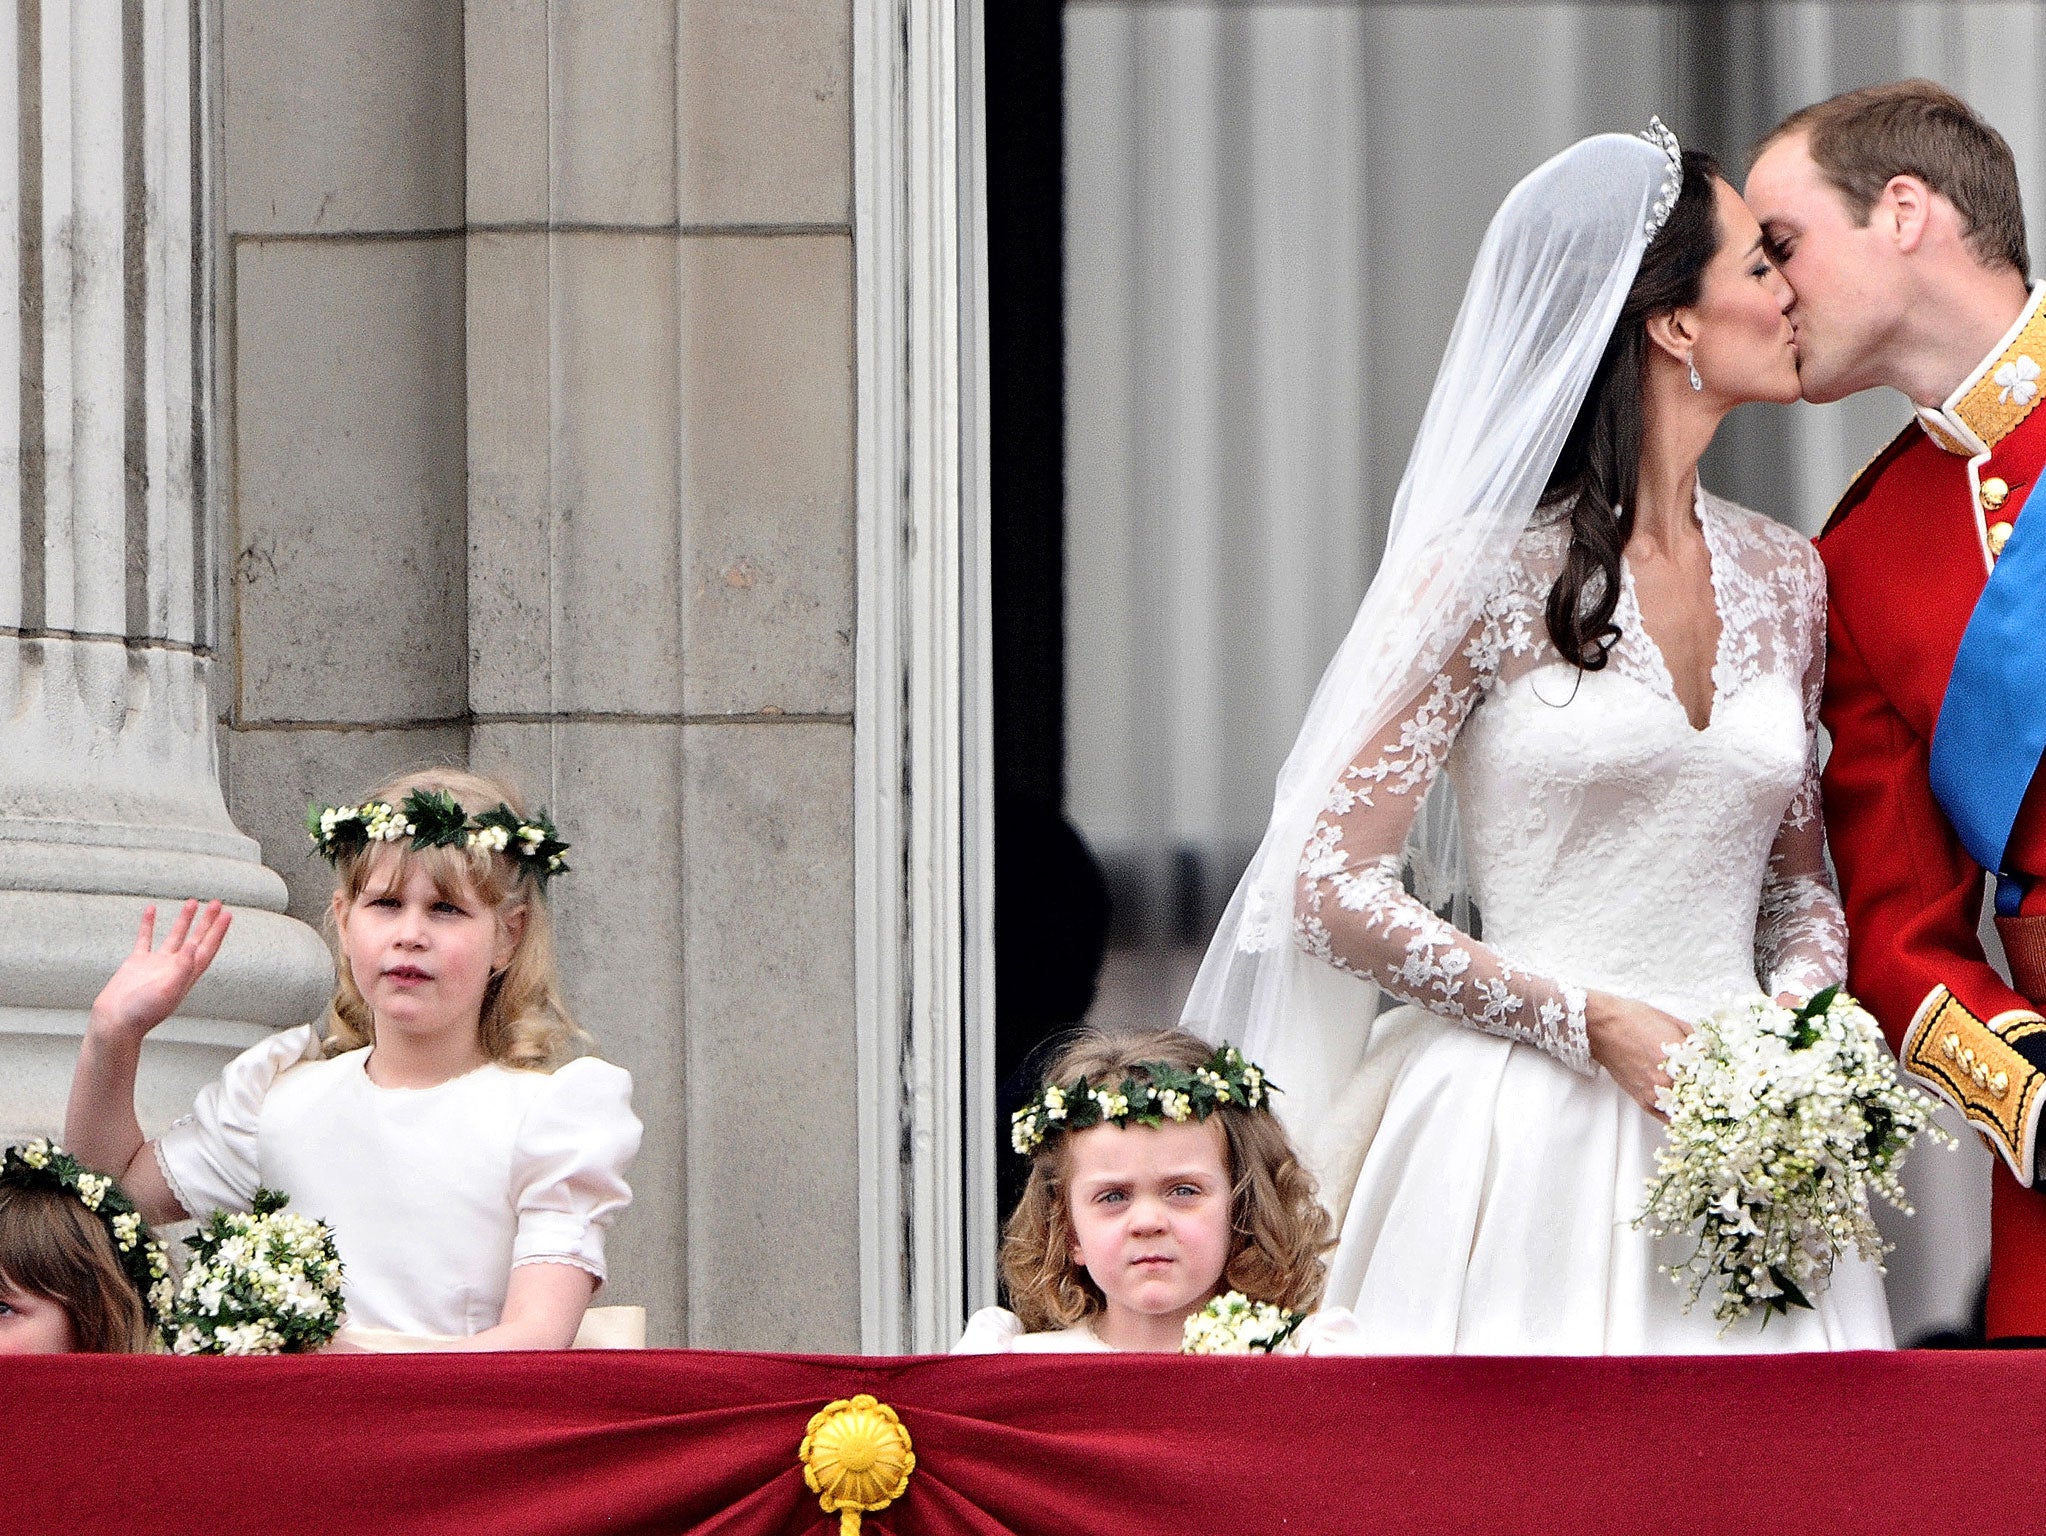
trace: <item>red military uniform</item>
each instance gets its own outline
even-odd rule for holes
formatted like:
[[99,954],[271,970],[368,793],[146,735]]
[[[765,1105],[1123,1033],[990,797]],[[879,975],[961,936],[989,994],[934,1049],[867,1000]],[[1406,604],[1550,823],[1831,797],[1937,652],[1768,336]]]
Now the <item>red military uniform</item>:
[[[1829,654],[1822,716],[1834,742],[1823,780],[1828,827],[1850,929],[1849,987],[1882,1022],[1908,1073],[1958,1105],[2001,1157],[1993,1178],[1989,1337],[2046,1336],[2046,1193],[2030,1187],[2046,1084],[2046,931],[2046,791],[2035,777],[2010,839],[2006,870],[2034,878],[2016,921],[1999,919],[2015,985],[1989,964],[1978,938],[1985,873],[1965,852],[1929,783],[1928,756],[1957,650],[1995,558],[2046,466],[2046,285],[2040,285],[2012,331],[1939,411],[1926,410],[1858,477],[1817,542],[1830,579]],[[2046,492],[2026,515],[2046,518]],[[2046,593],[2038,594],[2039,623],[2046,626]]]

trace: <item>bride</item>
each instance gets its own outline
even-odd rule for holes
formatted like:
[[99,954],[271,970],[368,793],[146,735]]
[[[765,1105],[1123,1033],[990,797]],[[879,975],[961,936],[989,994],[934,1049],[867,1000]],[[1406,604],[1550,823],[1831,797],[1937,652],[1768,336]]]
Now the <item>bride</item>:
[[[1188,1026],[1233,1039],[1267,1065],[1341,1224],[1327,1299],[1354,1310],[1374,1350],[1390,1353],[1614,1353],[1891,1347],[1880,1272],[1848,1256],[1813,1309],[1718,1330],[1708,1297],[1689,1314],[1661,1266],[1689,1249],[1635,1228],[1663,1130],[1654,1107],[1664,1049],[1704,1012],[1761,990],[1799,1000],[1844,975],[1845,923],[1824,869],[1814,741],[1824,642],[1824,573],[1808,541],[1699,487],[1696,466],[1726,413],[1744,401],[1798,398],[1789,289],[1765,255],[1757,222],[1708,156],[1682,150],[1658,121],[1643,137],[1595,136],[1537,168],[1506,200],[1485,238],[1397,499],[1384,560],[1281,775],[1271,827],[1217,934],[1187,1008]],[[1378,1011],[1380,990],[1408,1005]]]

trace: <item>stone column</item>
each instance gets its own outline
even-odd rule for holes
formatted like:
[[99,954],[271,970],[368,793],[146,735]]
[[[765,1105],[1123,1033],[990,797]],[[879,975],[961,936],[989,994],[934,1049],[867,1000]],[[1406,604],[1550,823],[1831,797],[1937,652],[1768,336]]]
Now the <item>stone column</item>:
[[647,1304],[653,1342],[772,1349],[855,1349],[860,1339],[852,838],[853,420],[848,98],[851,5],[842,0],[737,7],[722,0],[618,0],[602,6],[471,0],[466,8],[469,757],[549,803],[577,849],[555,909],[567,996],[606,1057],[630,1069],[647,1136],[631,1176],[636,1200],[612,1241],[610,1300]]
[[145,898],[164,908],[185,896],[220,897],[235,907],[235,929],[186,1011],[151,1037],[140,1088],[145,1129],[159,1129],[228,1056],[270,1031],[315,1017],[332,981],[324,942],[304,924],[284,916],[285,885],[228,817],[221,792],[209,697],[214,624],[206,484],[208,323],[198,145],[204,51],[194,45],[203,10],[189,0],[134,0],[122,5],[25,0],[0,19],[0,140],[0,349],[20,361],[0,373],[0,1139],[59,1128],[78,1037],[94,994],[129,945]]

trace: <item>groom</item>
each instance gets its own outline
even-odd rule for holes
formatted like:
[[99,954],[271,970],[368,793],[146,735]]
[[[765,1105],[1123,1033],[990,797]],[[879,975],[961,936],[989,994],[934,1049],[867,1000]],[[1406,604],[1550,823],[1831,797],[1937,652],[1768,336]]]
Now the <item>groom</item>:
[[[1855,480],[1818,539],[1830,587],[1829,650],[1822,716],[1834,739],[1823,791],[1850,930],[1850,987],[1883,1022],[1908,1073],[1957,1104],[1996,1151],[1987,1332],[1992,1341],[2046,1343],[2046,1158],[2039,1146],[2046,1072],[2046,792],[2033,793],[2046,740],[2046,492],[2035,493],[2046,474],[2046,284],[2031,285],[2016,169],[2008,144],[1957,97],[1924,80],[1853,91],[1791,115],[1759,147],[1745,193],[1797,298],[1792,310],[1804,398],[1821,403],[1885,384],[1916,404],[1916,418]],[[1977,937],[1985,870],[1995,875],[1996,924],[2011,968],[2009,984],[1987,961]]]

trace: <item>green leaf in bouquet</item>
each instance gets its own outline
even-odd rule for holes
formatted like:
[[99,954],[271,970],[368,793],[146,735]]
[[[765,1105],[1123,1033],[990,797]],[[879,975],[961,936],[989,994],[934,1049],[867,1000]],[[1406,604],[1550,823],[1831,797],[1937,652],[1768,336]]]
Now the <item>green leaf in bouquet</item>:
[[1813,1020],[1825,1015],[1840,992],[1840,986],[1836,983],[1825,988],[1811,996],[1796,1012],[1796,1017],[1802,1020]]
[[1769,1270],[1770,1277],[1783,1294],[1770,1300],[1774,1309],[1786,1313],[1790,1306],[1810,1310],[1814,1306],[1793,1279],[1780,1268],[1772,1265]]
[[1819,1038],[1820,1025],[1840,991],[1839,984],[1833,984],[1816,993],[1797,1009],[1793,1015],[1794,1027],[1790,1042],[1792,1049],[1806,1049]]
[[1868,1126],[1864,1142],[1866,1153],[1872,1158],[1880,1156],[1893,1133],[1895,1125],[1895,1115],[1888,1107],[1880,1104],[1871,1104],[1864,1107],[1864,1117]]

